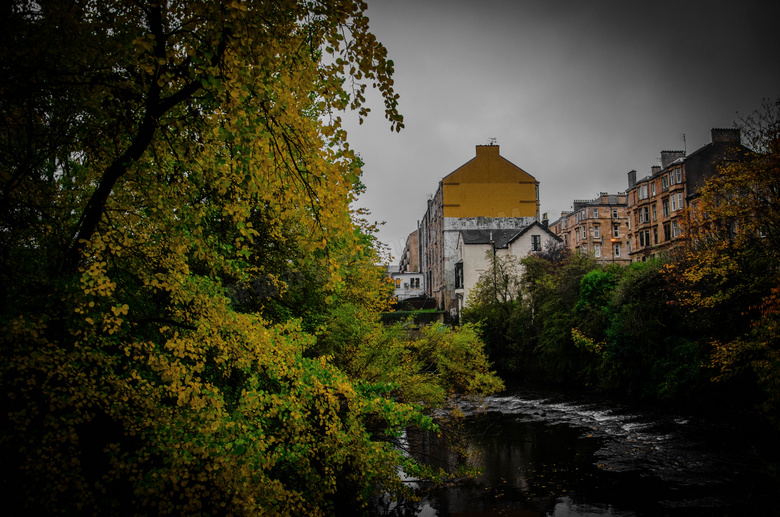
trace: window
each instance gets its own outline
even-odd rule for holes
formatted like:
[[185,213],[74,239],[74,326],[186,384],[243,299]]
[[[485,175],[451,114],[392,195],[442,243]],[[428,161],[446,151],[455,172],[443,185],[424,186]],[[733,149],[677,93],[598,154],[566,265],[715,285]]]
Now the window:
[[648,197],[648,188],[647,184],[645,184],[640,186],[638,192],[639,200],[647,199]]
[[656,185],[654,181],[651,185],[651,196],[654,197],[656,196]]
[[620,244],[615,244],[614,247],[614,256],[616,257],[620,257],[621,248]]
[[670,213],[669,208],[669,202],[668,198],[662,201],[662,209],[663,217],[668,217]]
[[638,236],[639,238],[639,246],[640,248],[645,246],[644,233],[645,232],[639,232]]
[[402,281],[400,278],[396,278],[395,281],[395,287],[400,289]]
[[683,205],[683,193],[677,193],[677,202],[678,210],[682,210],[684,208]]
[[670,206],[671,212],[673,212],[677,211],[677,197],[674,195],[673,194],[670,198]]
[[592,212],[593,216],[593,218],[597,218],[599,217],[598,213],[598,209],[596,208],[594,208]]
[[650,207],[646,206],[644,207],[643,208],[643,214],[644,222],[649,222],[649,208]]
[[652,214],[652,220],[655,221],[657,220],[657,215],[656,204],[653,204],[651,208]]
[[676,238],[680,235],[679,226],[678,222],[675,220],[676,221],[672,221],[671,226],[672,238]]
[[682,173],[682,169],[678,167],[677,169],[676,167],[676,183],[682,183],[682,176],[681,178]]
[[594,238],[599,239],[600,237],[600,225],[594,225]]
[[663,225],[664,231],[664,240],[667,241],[671,240],[671,231],[670,226],[668,223]]
[[669,178],[669,184],[670,186],[675,184],[675,177],[673,171],[671,174],[670,172],[668,176]]
[[619,229],[619,225],[613,225],[613,236],[614,238],[618,238],[620,235]]
[[650,246],[651,245],[650,238],[650,232],[649,230],[645,230],[644,232],[645,236],[645,240],[646,246]]
[[664,192],[668,190],[669,186],[669,184],[667,176],[663,176],[662,179],[662,192]]
[[654,244],[658,245],[658,231],[657,227],[653,229]]
[[601,256],[601,245],[597,244],[594,247],[594,253],[596,258],[600,258]]
[[617,209],[613,209],[612,212],[612,217],[613,219],[617,219],[618,217],[618,211]]
[[532,235],[532,251],[541,251],[541,236],[539,235]]
[[459,262],[455,264],[455,287],[456,289],[464,287],[463,274],[463,262]]

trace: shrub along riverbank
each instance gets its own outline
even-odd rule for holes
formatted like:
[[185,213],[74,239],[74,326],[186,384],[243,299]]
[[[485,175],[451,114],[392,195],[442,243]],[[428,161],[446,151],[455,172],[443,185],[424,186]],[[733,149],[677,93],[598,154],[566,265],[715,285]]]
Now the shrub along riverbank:
[[452,392],[492,392],[502,385],[488,370],[481,344],[473,330],[432,327],[415,342],[402,340],[378,322],[391,294],[373,228],[352,204],[363,190],[360,159],[349,146],[338,113],[353,108],[362,118],[367,84],[378,88],[391,129],[404,127],[393,88],[393,63],[369,29],[363,3],[350,0],[213,2],[209,0],[71,2],[4,2],[0,19],[4,69],[0,83],[0,495],[7,515],[352,515],[365,513],[376,493],[392,498],[409,494],[400,472],[427,480],[439,477],[397,447],[404,428],[438,431],[430,413]]
[[[697,402],[705,401],[754,409],[777,422],[780,411],[780,213],[777,202],[780,191],[780,100],[765,105],[741,122],[743,141],[753,150],[736,161],[722,164],[718,174],[699,191],[697,210],[684,213],[685,234],[667,256],[625,266],[603,264],[587,256],[553,248],[528,257],[518,263],[498,257],[479,282],[470,299],[463,321],[479,323],[491,360],[506,376],[523,375],[645,399]],[[492,275],[493,267],[502,275]]]

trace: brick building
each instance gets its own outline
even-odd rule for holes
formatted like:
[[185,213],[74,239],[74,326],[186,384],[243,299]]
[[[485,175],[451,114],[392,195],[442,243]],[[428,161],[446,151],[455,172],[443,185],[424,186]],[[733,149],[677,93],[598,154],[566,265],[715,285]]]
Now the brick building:
[[739,129],[712,128],[711,133],[711,142],[689,155],[679,150],[661,150],[661,165],[652,167],[651,174],[637,181],[635,171],[628,172],[628,189],[629,255],[632,261],[642,260],[664,254],[683,237],[686,220],[686,210],[707,180],[716,174],[718,166],[726,160],[737,159],[746,148],[742,146]]
[[408,235],[401,257],[400,264],[400,272],[420,272],[419,251],[419,233],[417,229]]
[[574,200],[572,211],[562,213],[559,219],[550,225],[550,230],[561,239],[571,250],[590,255],[602,262],[619,263],[628,263],[628,230],[627,197],[625,193],[610,194],[602,192],[598,197],[592,200]]

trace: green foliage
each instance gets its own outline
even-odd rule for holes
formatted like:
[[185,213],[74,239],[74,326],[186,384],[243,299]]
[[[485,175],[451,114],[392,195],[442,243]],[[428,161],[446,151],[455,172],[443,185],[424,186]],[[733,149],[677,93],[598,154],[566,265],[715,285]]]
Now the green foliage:
[[530,286],[532,302],[537,306],[534,316],[535,334],[537,338],[535,352],[538,356],[540,364],[555,381],[574,383],[578,382],[589,383],[587,379],[593,360],[588,352],[577,347],[572,338],[572,329],[580,327],[588,318],[577,309],[580,298],[580,285],[584,277],[598,265],[589,258],[579,254],[573,254],[563,262],[547,269],[547,274],[540,277],[534,276],[534,284]]
[[663,273],[664,262],[657,260],[632,264],[626,268],[611,300],[609,325],[606,329],[607,343],[604,362],[601,371],[607,385],[626,393],[637,396],[673,398],[685,396],[696,392],[697,385],[704,377],[700,367],[702,358],[699,349],[689,340],[692,333],[686,326],[683,313],[678,307],[671,303],[671,287]]
[[[5,511],[15,514],[359,515],[377,490],[395,497],[409,493],[397,470],[428,475],[395,446],[394,438],[406,427],[437,429],[419,402],[438,401],[453,389],[494,389],[478,340],[452,335],[440,343],[449,348],[433,361],[405,342],[398,372],[368,380],[364,373],[382,371],[373,361],[387,359],[377,321],[391,289],[382,273],[371,227],[350,206],[362,189],[360,162],[348,144],[336,112],[355,108],[363,117],[366,83],[374,83],[382,94],[391,128],[403,127],[392,85],[393,64],[368,28],[364,3],[350,0],[213,2],[199,0],[74,2],[13,2],[4,6],[0,34],[4,74],[0,78],[0,394],[0,479]],[[360,350],[366,369],[349,368],[352,349]],[[405,391],[385,386],[411,378],[418,382]]]
[[587,310],[592,307],[600,307],[605,305],[617,283],[620,270],[613,267],[610,271],[598,269],[591,270],[583,277],[580,283],[580,297],[575,307],[578,310]]
[[512,308],[508,317],[503,309],[498,316],[490,318],[497,308],[487,305],[472,306],[466,315],[482,322],[484,327],[497,325],[503,333],[497,337],[495,331],[482,331],[490,353],[499,350],[504,354],[490,359],[513,365],[520,372],[572,385],[580,385],[636,397],[667,398],[683,398],[698,392],[703,379],[701,348],[689,336],[680,308],[670,303],[671,292],[660,261],[641,262],[626,266],[603,266],[584,256],[573,254],[555,262],[540,256],[530,256],[522,260],[523,270],[521,298]]
[[382,322],[386,324],[390,324],[402,322],[409,320],[416,325],[425,325],[439,321],[439,319],[443,317],[445,313],[436,309],[425,309],[423,310],[395,310],[391,312],[386,312],[382,314]]
[[[340,342],[348,345],[334,357],[335,363],[352,377],[369,386],[384,386],[396,400],[422,405],[426,412],[442,407],[450,395],[456,394],[470,396],[497,392],[503,388],[500,379],[491,372],[483,344],[475,327],[467,324],[456,328],[449,328],[437,322],[418,329],[402,323],[387,326],[373,323],[371,332],[364,332],[361,339]],[[344,322],[337,327],[346,326]]]
[[462,315],[463,322],[475,324],[479,323],[480,332],[484,339],[490,356],[500,367],[503,372],[510,373],[516,370],[518,366],[513,361],[518,342],[522,340],[521,336],[515,334],[514,330],[520,327],[511,323],[516,318],[519,304],[520,274],[520,267],[515,257],[508,255],[499,255],[490,250],[486,254],[488,268],[480,276],[475,286],[471,289],[467,303]]

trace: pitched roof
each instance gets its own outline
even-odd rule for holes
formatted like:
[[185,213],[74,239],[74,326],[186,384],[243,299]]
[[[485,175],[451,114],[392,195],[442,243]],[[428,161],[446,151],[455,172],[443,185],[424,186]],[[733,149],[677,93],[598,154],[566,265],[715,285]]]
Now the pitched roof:
[[445,184],[474,183],[491,183],[495,182],[502,183],[511,182],[536,183],[536,178],[499,154],[499,145],[476,145],[476,156],[447,175],[441,180]]
[[520,235],[523,229],[495,229],[491,230],[462,230],[460,233],[462,237],[464,244],[489,244],[493,242],[496,248],[506,248],[509,243],[513,241],[515,237]]
[[541,224],[537,221],[536,221],[531,224],[520,230],[520,232],[514,237],[509,241],[512,242],[527,232],[533,227],[537,227],[547,233],[552,237],[559,241],[562,241],[562,239],[550,230],[549,226],[545,226]]
[[562,240],[547,228],[535,221],[535,222],[522,228],[515,229],[471,230],[461,230],[460,234],[464,244],[487,244],[494,243],[495,248],[499,249],[503,249],[534,227],[541,229],[557,240]]

